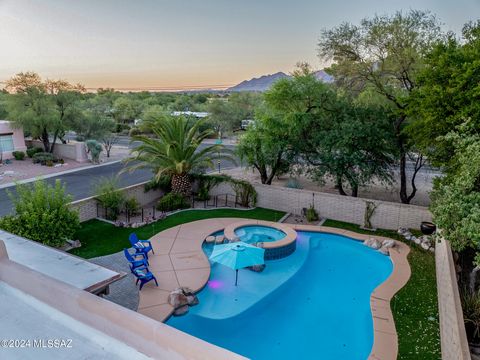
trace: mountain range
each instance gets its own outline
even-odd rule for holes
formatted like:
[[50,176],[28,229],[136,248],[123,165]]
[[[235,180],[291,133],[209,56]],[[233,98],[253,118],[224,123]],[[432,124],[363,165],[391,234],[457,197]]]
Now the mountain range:
[[[277,73],[266,75],[261,76],[257,78],[253,78],[249,80],[245,80],[238,84],[234,86],[227,89],[227,91],[237,92],[244,91],[252,91],[261,92],[265,91],[269,89],[273,83],[280,79],[285,78],[290,78],[291,76],[286,74],[282,72],[277,72]],[[330,83],[334,81],[333,77],[325,72],[324,70],[319,70],[314,73],[316,78],[326,83]]]

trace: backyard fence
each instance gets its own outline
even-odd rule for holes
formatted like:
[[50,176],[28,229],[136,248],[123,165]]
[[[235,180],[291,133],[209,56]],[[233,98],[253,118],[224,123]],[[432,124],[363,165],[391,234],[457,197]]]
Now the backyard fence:
[[[357,224],[364,225],[367,211],[372,214],[368,217],[373,227],[396,230],[401,227],[418,229],[422,221],[431,221],[431,214],[426,207],[351,197],[319,192],[258,184],[253,184],[258,194],[257,206],[288,212],[299,215],[303,213],[303,209],[308,208],[313,205],[320,216],[325,218]],[[222,183],[212,189],[211,195],[230,193],[235,194],[229,183]],[[372,213],[372,204],[374,208]]]
[[436,243],[435,257],[439,311],[440,325],[441,346],[442,354],[442,360],[471,360],[465,329],[455,269],[455,265],[449,242],[445,240]]

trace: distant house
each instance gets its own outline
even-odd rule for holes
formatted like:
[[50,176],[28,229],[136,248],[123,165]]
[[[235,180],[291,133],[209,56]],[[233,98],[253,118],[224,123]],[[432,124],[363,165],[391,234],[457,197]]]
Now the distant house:
[[202,112],[184,111],[176,111],[172,112],[173,117],[174,116],[192,116],[198,118],[204,118],[208,116],[210,114],[207,112]]
[[24,137],[23,129],[19,128],[13,128],[10,122],[5,120],[0,120],[0,151],[3,159],[8,159],[13,157],[12,153],[15,151],[25,151],[27,147],[26,148]]

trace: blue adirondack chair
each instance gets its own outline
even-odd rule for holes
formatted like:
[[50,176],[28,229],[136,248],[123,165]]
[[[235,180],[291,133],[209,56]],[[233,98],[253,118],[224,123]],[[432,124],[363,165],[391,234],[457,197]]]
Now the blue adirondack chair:
[[154,255],[154,251],[150,241],[148,240],[139,240],[137,235],[135,234],[137,233],[131,233],[129,237],[129,240],[133,248],[135,249],[136,253],[141,253],[145,254],[145,255],[148,260],[148,252],[151,251]]
[[124,252],[125,257],[129,263],[130,269],[133,272],[134,269],[140,267],[145,266],[145,267],[149,265],[148,261],[143,253],[139,253],[131,254],[125,247]]
[[137,278],[136,283],[140,282],[140,286],[139,290],[141,290],[144,284],[148,283],[149,281],[154,280],[157,287],[158,287],[158,283],[154,275],[149,271],[148,267],[140,267],[136,268],[132,271],[135,277]]

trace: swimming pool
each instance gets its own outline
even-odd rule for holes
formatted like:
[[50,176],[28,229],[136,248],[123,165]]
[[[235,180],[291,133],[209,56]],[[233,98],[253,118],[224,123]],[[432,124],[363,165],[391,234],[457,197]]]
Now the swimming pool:
[[361,242],[342,236],[330,234],[298,231],[297,250],[291,255],[280,260],[268,261],[264,272],[256,273],[242,269],[238,287],[234,287],[234,271],[219,264],[213,264],[209,283],[198,295],[201,304],[192,308],[186,316],[169,318],[167,324],[212,343],[253,359],[343,359],[354,360],[367,359],[373,344],[373,324],[370,306],[370,295],[377,286],[387,279],[393,269],[391,259],[365,246]]

